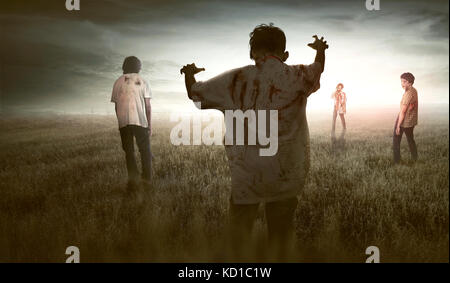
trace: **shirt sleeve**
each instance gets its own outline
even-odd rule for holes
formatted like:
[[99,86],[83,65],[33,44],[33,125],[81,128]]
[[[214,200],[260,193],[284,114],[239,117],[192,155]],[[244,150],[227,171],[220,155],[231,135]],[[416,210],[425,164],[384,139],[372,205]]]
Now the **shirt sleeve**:
[[232,91],[236,88],[237,81],[242,81],[242,68],[231,70],[205,81],[199,81],[192,85],[191,91],[194,101],[196,100],[201,103],[200,108],[204,109],[231,110],[235,108],[235,105]]
[[144,94],[144,98],[148,98],[150,99],[152,98],[152,94],[149,84],[146,80],[142,80],[144,81],[144,89],[143,87]]
[[299,91],[305,95],[308,96],[316,91],[320,88],[320,77],[322,72],[322,68],[321,63],[317,62],[307,65],[299,64],[301,65],[295,65],[297,78],[299,87]]
[[413,99],[413,92],[410,90],[406,92],[405,95],[404,99],[402,100],[402,104],[404,105],[408,105],[414,102]]
[[116,103],[117,99],[117,94],[119,90],[118,87],[119,89],[119,80],[116,80],[115,84],[114,82],[111,98],[111,100],[109,100],[113,103]]
[[418,94],[416,89],[413,89],[412,94],[412,103],[417,103],[418,101]]

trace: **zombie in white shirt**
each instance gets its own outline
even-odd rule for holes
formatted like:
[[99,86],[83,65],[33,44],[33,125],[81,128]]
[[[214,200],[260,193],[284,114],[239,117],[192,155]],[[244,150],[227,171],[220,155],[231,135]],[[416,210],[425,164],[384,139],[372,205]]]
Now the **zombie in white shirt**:
[[[259,145],[226,145],[226,150],[232,174],[232,197],[234,202],[240,204],[257,203],[263,201],[275,201],[297,195],[303,185],[309,166],[309,136],[306,115],[306,107],[307,97],[319,88],[319,81],[322,70],[320,63],[316,62],[310,65],[287,65],[275,56],[266,56],[252,65],[232,70],[204,82],[197,82],[192,85],[191,92],[194,99],[201,102],[202,109],[235,110],[278,110],[278,153],[273,156],[260,156]],[[267,130],[271,125],[266,125]]]
[[116,115],[118,120],[119,128],[129,125],[137,125],[145,128],[149,127],[146,115],[145,102],[146,98],[150,99],[152,97],[150,88],[147,82],[137,73],[127,73],[129,74],[124,74],[117,79],[114,85],[111,98],[111,102],[116,103],[117,109]]
[[[203,109],[217,109],[228,114],[229,110],[242,111],[251,110],[259,114],[255,119],[269,130],[274,119],[267,119],[270,112],[277,112],[278,132],[278,147],[276,153],[267,155],[260,155],[264,142],[259,141],[255,144],[250,131],[243,131],[248,134],[243,139],[243,146],[234,142],[225,146],[231,172],[232,187],[229,212],[230,218],[230,229],[234,251],[243,251],[246,245],[244,240],[250,240],[252,227],[258,213],[258,206],[261,202],[265,203],[265,213],[268,226],[268,241],[275,249],[277,256],[284,254],[289,248],[294,232],[293,219],[298,200],[297,195],[304,185],[309,166],[309,132],[306,117],[306,106],[308,96],[319,88],[320,76],[324,69],[325,59],[325,51],[328,47],[326,41],[315,36],[315,41],[307,45],[317,51],[314,63],[309,65],[288,65],[284,63],[289,55],[286,49],[286,38],[284,32],[276,26],[263,24],[257,26],[250,34],[250,57],[256,64],[232,70],[204,82],[196,82],[194,75],[204,69],[191,64],[184,66],[180,71],[185,74],[185,83],[189,98],[196,102],[200,102]],[[249,121],[253,119],[241,119],[247,122],[247,127],[259,132],[259,126],[255,129]],[[266,114],[266,119],[261,119],[260,111]],[[226,123],[228,132],[232,124]],[[262,126],[261,131],[267,132]]]
[[[141,69],[141,62],[136,56],[130,56],[125,59],[122,68],[124,73],[114,83],[111,99],[111,102],[115,103],[115,109],[118,122],[120,135],[122,143],[122,147],[125,153],[128,176],[128,187],[135,187],[141,178],[144,183],[151,186],[152,177],[151,160],[152,156],[150,148],[150,138],[152,134],[151,119],[151,103],[150,105],[151,92],[148,83],[138,74]],[[134,147],[135,141],[139,149],[141,160],[142,170],[140,179],[135,157],[135,151]]]

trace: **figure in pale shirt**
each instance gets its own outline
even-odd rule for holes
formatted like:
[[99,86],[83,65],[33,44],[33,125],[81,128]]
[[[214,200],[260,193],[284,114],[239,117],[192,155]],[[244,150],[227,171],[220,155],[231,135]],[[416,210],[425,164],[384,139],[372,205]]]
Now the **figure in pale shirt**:
[[336,122],[338,113],[342,124],[342,128],[340,137],[341,141],[344,137],[346,130],[346,120],[345,122],[346,106],[347,98],[346,93],[341,90],[345,87],[342,83],[338,83],[337,87],[336,85],[336,90],[332,93],[331,98],[333,99],[334,103],[333,111],[332,126],[331,137],[334,142],[336,139],[335,131],[336,129]]
[[[297,196],[302,189],[309,169],[309,133],[306,116],[306,105],[308,96],[319,89],[320,76],[324,69],[326,42],[314,35],[315,41],[307,45],[317,51],[314,63],[307,65],[287,65],[285,62],[290,54],[285,50],[286,40],[284,32],[278,27],[263,24],[256,27],[250,34],[250,57],[256,64],[246,66],[228,71],[218,76],[202,82],[197,82],[194,75],[204,69],[191,64],[184,66],[180,71],[185,74],[185,81],[188,97],[192,100],[200,103],[202,109],[233,110],[278,111],[278,150],[273,156],[260,156],[261,144],[250,144],[246,135],[244,145],[225,145],[231,173],[230,222],[232,242],[238,257],[250,239],[253,224],[256,218],[259,204],[264,203],[268,227],[269,241],[272,250],[276,256],[283,257],[291,242],[294,231],[293,219],[298,200]],[[248,129],[248,118],[244,122]],[[267,122],[270,113],[265,114]],[[266,121],[265,129],[270,129]]]
[[[118,78],[114,84],[111,98],[111,102],[115,103],[115,108],[121,139],[123,149],[125,153],[128,176],[128,184],[129,188],[135,188],[141,179],[145,186],[151,186],[152,175],[151,172],[151,166],[152,156],[150,146],[150,137],[152,133],[151,120],[151,106],[150,101],[151,97],[151,93],[149,85],[139,73],[141,69],[141,62],[135,55],[125,58],[122,66],[123,74]],[[140,179],[135,157],[134,141],[135,139],[140,153],[142,168],[141,178]]]

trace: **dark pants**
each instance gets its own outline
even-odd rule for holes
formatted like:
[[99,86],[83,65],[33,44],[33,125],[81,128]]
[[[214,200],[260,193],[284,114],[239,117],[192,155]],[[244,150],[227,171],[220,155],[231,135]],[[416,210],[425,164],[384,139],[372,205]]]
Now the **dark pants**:
[[139,176],[135,157],[134,144],[134,138],[135,138],[140,153],[142,166],[142,178],[147,181],[151,181],[151,154],[149,133],[149,129],[139,126],[133,125],[129,125],[119,129],[122,143],[122,147],[125,152],[127,169],[128,173],[128,177],[129,181],[137,181]]
[[414,161],[417,160],[417,150],[416,143],[415,143],[413,131],[414,131],[414,126],[412,127],[400,127],[400,134],[398,135],[396,134],[396,130],[398,122],[398,117],[397,117],[394,128],[393,137],[393,148],[394,162],[397,163],[400,161],[401,157],[400,149],[401,141],[403,133],[406,135],[411,155],[411,156]]
[[[265,213],[267,221],[269,245],[271,250],[275,253],[275,255],[280,257],[284,256],[287,251],[287,249],[292,242],[294,234],[294,215],[298,201],[296,197],[293,197],[282,201],[270,202],[265,204]],[[250,243],[252,228],[258,213],[259,204],[247,204],[243,205],[234,203],[230,200],[230,225],[233,248],[238,255],[240,250],[242,250],[243,246]]]
[[[333,114],[332,125],[332,137],[335,137],[335,133],[336,121],[338,113],[338,112],[335,107]],[[343,137],[345,133],[346,129],[346,123],[344,114],[339,114],[341,121],[343,130],[342,128],[341,138],[342,137]]]

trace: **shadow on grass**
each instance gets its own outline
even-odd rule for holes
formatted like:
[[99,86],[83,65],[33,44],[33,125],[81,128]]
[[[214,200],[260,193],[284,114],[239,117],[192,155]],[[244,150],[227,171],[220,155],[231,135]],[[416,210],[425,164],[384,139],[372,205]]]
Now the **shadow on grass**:
[[335,138],[331,138],[331,154],[336,155],[338,155],[342,153],[345,153],[346,149],[346,142],[345,138],[341,138],[337,139]]

